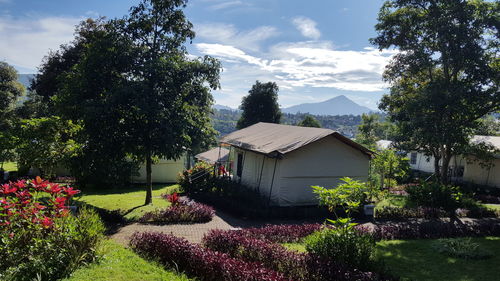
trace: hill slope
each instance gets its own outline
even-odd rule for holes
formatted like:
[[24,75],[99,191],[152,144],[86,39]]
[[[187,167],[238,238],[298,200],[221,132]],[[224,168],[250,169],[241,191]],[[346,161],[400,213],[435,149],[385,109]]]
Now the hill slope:
[[341,95],[322,102],[314,103],[306,103],[297,105],[282,109],[282,112],[287,113],[309,113],[315,115],[360,115],[363,113],[368,113],[372,111],[371,109],[360,105],[354,102],[345,96]]

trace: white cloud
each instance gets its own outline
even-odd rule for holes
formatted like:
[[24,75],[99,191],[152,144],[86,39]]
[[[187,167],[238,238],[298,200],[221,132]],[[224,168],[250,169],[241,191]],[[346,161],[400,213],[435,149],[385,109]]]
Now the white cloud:
[[263,41],[279,34],[276,28],[271,26],[261,26],[254,29],[243,31],[238,31],[233,24],[213,23],[207,23],[195,25],[195,30],[198,38],[204,39],[206,42],[217,43],[235,46],[243,49],[252,50],[259,50],[259,44]]
[[67,43],[73,39],[74,27],[82,18],[60,17],[32,18],[20,19],[13,19],[9,17],[4,17],[0,19],[0,48],[0,60],[4,60],[22,70],[34,72],[36,68],[40,65],[42,58],[51,50],[57,50],[61,44]]
[[301,16],[299,17],[295,17],[292,21],[296,28],[300,31],[302,35],[308,38],[316,40],[320,38],[321,34],[321,33],[316,27],[316,22],[311,19],[306,17]]
[[218,3],[210,7],[213,10],[220,10],[235,7],[240,6],[245,4],[241,1],[226,1],[228,2],[224,2]]

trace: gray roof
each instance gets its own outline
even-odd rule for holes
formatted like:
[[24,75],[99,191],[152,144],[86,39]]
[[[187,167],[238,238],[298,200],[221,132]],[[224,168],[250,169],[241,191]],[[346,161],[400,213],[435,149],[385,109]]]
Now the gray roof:
[[363,146],[355,142],[335,131],[328,129],[293,126],[261,122],[234,132],[223,137],[220,142],[244,149],[268,155],[275,156],[293,151],[328,136],[333,136],[348,145],[353,147],[370,156],[372,152]]
[[195,155],[195,158],[199,160],[207,162],[213,164],[219,162],[226,162],[228,159],[229,154],[229,150],[225,148],[221,147],[216,147],[205,152]]

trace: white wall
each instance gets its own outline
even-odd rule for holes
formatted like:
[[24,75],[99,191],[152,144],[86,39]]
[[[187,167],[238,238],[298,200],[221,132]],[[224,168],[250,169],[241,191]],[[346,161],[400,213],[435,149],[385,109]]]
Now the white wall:
[[329,188],[335,187],[341,182],[339,178],[348,177],[362,181],[367,181],[369,170],[369,157],[358,150],[345,144],[332,136],[330,136],[285,155],[280,171],[279,190],[280,206],[299,205],[312,205],[317,204],[317,197],[312,191],[311,185],[317,185]]
[[[187,158],[184,154],[180,159],[176,160],[172,160],[162,159],[157,163],[152,165],[152,181],[155,183],[173,183],[177,181],[177,175],[185,169],[186,165]],[[138,176],[133,176],[132,179],[133,182],[142,183],[146,182],[146,167],[144,163],[140,168]]]
[[480,185],[485,185],[495,187],[500,187],[500,159],[495,159],[493,162],[494,166],[489,169],[488,168],[484,168],[480,166],[479,162],[470,162],[466,164],[463,179],[464,181]]
[[[407,154],[407,158],[409,159],[410,168],[414,170],[416,170],[427,173],[434,173],[434,157],[432,156],[427,156],[423,154],[425,153],[419,152],[411,152]],[[452,167],[451,168],[460,166],[465,167],[466,163],[465,159],[461,156],[456,156],[458,157],[453,156],[450,160],[449,167]],[[411,164],[411,154],[413,153],[417,153],[417,160],[415,164]],[[441,165],[441,160],[440,163]]]

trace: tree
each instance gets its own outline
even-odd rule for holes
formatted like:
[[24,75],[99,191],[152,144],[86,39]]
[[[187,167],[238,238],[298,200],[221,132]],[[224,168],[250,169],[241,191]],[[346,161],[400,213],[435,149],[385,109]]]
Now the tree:
[[243,97],[241,106],[242,114],[237,123],[237,128],[241,129],[260,122],[276,123],[280,123],[281,115],[281,111],[278,104],[278,94],[279,88],[275,82],[262,83],[257,81],[252,87],[247,96]]
[[387,186],[391,186],[395,181],[397,179],[405,178],[407,175],[410,168],[408,159],[400,156],[393,150],[389,149],[385,149],[377,152],[371,163],[372,176],[375,174],[380,178],[380,188],[382,189]]
[[496,136],[500,134],[500,120],[491,115],[488,115],[478,120],[478,126],[474,131],[474,135]]
[[318,120],[313,117],[309,115],[306,115],[302,121],[297,124],[298,126],[307,127],[312,127],[321,128],[321,125]]
[[53,116],[54,117],[35,118],[23,120],[19,128],[16,133],[16,151],[18,155],[20,164],[23,166],[38,168],[42,177],[51,177],[55,175],[55,169],[58,167],[66,167],[69,159],[77,153],[79,146],[73,139],[80,127],[70,121],[61,120],[59,117]]
[[475,1],[423,0],[408,1],[404,0],[391,0],[385,2],[380,11],[376,28],[378,36],[370,40],[380,49],[397,48],[400,52],[394,56],[384,73],[384,79],[390,83],[390,93],[382,98],[380,109],[388,112],[389,117],[398,127],[397,142],[401,148],[424,151],[428,155],[434,156],[435,175],[443,182],[448,181],[448,168],[451,157],[465,151],[473,131],[478,125],[477,120],[489,113],[498,110],[500,103],[499,87],[500,53],[498,14],[500,7],[500,2]]
[[378,115],[374,114],[362,114],[362,118],[361,123],[358,127],[358,133],[356,136],[356,141],[361,144],[371,149],[375,149],[376,142],[379,138],[377,136],[377,131],[379,131],[381,127]]
[[13,157],[12,151],[14,147],[14,141],[12,134],[13,123],[15,119],[14,111],[17,98],[21,96],[24,91],[23,85],[17,81],[18,79],[18,72],[11,66],[4,62],[0,62],[0,163],[2,163]]

